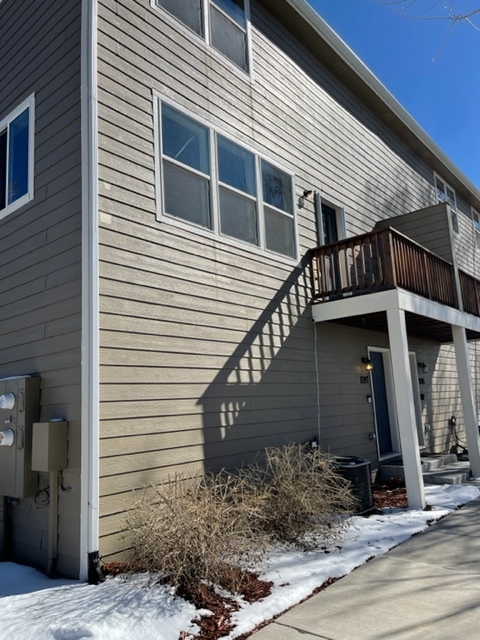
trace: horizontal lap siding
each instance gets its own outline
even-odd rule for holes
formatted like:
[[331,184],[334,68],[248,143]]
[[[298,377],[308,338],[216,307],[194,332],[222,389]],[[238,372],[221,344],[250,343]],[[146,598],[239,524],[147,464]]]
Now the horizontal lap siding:
[[440,257],[449,262],[453,262],[453,249],[451,233],[448,218],[447,210],[445,204],[440,204],[418,211],[411,212],[402,216],[398,216],[393,220],[383,221],[376,226],[382,228],[387,226],[391,226]]
[[[253,74],[251,79],[235,71],[163,12],[152,9],[148,0],[101,0],[99,20],[99,78],[101,451],[100,477],[101,553],[113,557],[127,544],[119,534],[125,526],[123,515],[132,488],[158,481],[175,471],[236,466],[252,459],[257,451],[270,444],[311,439],[317,432],[317,391],[313,326],[310,322],[308,273],[285,262],[241,248],[215,236],[182,229],[156,219],[155,169],[152,89],[295,174],[296,201],[306,187],[319,190],[326,199],[346,207],[348,235],[369,231],[378,220],[433,204],[433,173],[320,64],[254,1],[252,6]],[[373,427],[372,407],[365,401],[366,389],[359,382],[358,364],[369,343],[366,333],[331,326],[318,327],[322,444],[333,451],[376,458],[375,444],[367,438]],[[311,202],[297,212],[300,256],[316,244],[316,228]],[[372,342],[385,344],[386,336],[375,336]]]
[[478,235],[475,231],[473,225],[471,210],[468,206],[461,198],[457,198],[459,233],[454,234],[454,244],[458,267],[480,279],[480,244],[477,240]]
[[[59,547],[58,570],[76,577],[79,568],[80,438],[81,242],[80,57],[80,2],[64,2],[60,1],[23,3],[8,1],[0,5],[0,120],[31,93],[35,92],[35,194],[31,202],[0,221],[0,377],[29,374],[39,375],[41,379],[41,421],[61,416],[69,421],[68,469],[64,473],[64,487],[72,487],[69,492],[59,492]],[[33,499],[27,498],[13,508],[13,546],[16,557],[46,568],[48,509],[38,509]],[[48,487],[48,475],[41,474],[39,487]]]

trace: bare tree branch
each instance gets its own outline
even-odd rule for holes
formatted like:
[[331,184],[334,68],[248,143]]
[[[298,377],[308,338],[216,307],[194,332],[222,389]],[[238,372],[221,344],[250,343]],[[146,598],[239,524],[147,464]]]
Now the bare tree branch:
[[[426,7],[418,0],[379,0],[380,3],[397,9],[401,9],[400,13],[406,17],[425,20],[440,20],[449,21],[454,24],[466,22],[477,30],[480,30],[480,26],[473,22],[472,18],[480,15],[480,7],[474,8],[467,8],[468,2],[459,2],[459,0],[451,0],[449,3],[444,0],[437,0],[431,5]],[[414,11],[418,6],[420,13],[408,13],[404,10],[410,10]]]
[[[450,23],[448,29],[436,54],[433,59],[435,61],[440,56],[444,49],[447,41],[454,27],[459,24],[465,24],[480,32],[480,0],[432,0],[428,1],[424,0],[376,0],[381,4],[388,6],[394,11],[406,18],[418,20],[443,21]],[[472,8],[473,1],[477,4],[477,8]]]

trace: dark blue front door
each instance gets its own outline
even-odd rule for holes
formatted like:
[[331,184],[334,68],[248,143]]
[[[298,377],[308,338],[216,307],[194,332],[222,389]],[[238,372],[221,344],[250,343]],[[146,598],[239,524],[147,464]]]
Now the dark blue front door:
[[383,359],[383,352],[371,351],[369,355],[373,365],[373,369],[371,375],[373,389],[375,414],[377,429],[378,444],[380,457],[392,453],[393,449],[390,420],[389,416],[387,390],[386,386],[384,360]]

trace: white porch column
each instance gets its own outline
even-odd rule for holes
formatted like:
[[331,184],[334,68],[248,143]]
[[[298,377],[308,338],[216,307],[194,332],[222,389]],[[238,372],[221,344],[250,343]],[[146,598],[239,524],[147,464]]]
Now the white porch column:
[[394,386],[394,391],[403,463],[405,474],[405,481],[409,506],[423,509],[425,505],[424,487],[421,467],[412,384],[409,359],[407,335],[405,319],[405,312],[398,308],[387,310],[387,317]]
[[478,424],[471,378],[471,373],[465,329],[463,327],[452,325],[452,331],[453,335],[459,384],[465,425],[467,446],[469,455],[471,472],[474,477],[480,477],[480,456]]

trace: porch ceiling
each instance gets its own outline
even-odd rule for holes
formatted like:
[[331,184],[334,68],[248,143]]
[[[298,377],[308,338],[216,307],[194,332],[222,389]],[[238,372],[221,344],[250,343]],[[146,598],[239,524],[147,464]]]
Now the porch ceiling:
[[[409,312],[405,313],[408,335],[441,342],[453,342],[452,328],[450,324]],[[388,333],[387,318],[386,312],[383,311],[374,313],[348,317],[331,320],[335,323],[352,327],[385,333]],[[466,329],[467,340],[480,340],[480,332]]]

